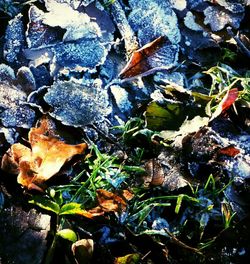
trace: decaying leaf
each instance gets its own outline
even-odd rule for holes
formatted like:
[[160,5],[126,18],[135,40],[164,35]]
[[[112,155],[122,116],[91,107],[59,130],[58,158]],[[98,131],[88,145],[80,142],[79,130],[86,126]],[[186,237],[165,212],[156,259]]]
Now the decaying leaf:
[[[166,60],[166,57],[170,58],[169,51],[169,46],[167,45],[168,41],[166,37],[161,36],[153,41],[145,45],[141,48],[133,53],[129,61],[125,67],[118,76],[122,79],[131,78],[137,76],[145,76],[151,74],[156,71],[160,69],[167,69],[171,68],[174,64],[168,65],[169,60]],[[172,64],[175,60],[175,57],[172,58]]]
[[2,160],[2,169],[11,173],[18,173],[17,182],[29,189],[41,189],[35,186],[41,184],[56,174],[60,170],[63,165],[75,155],[82,154],[87,147],[86,143],[75,145],[69,145],[54,137],[44,135],[48,132],[42,124],[39,128],[31,128],[29,134],[29,140],[31,148],[26,147],[19,143],[13,145],[4,156]]
[[162,152],[157,158],[153,159],[151,159],[145,163],[144,167],[147,174],[143,177],[144,179],[144,183],[147,187],[147,185],[156,186],[160,186],[163,188],[173,191],[186,186],[188,183],[186,179],[184,177],[181,167],[181,165],[176,163],[175,157],[170,153],[164,152]]
[[216,110],[212,115],[210,119],[210,121],[214,119],[219,116],[219,115],[225,111],[230,108],[231,105],[235,102],[238,97],[238,89],[236,88],[232,88],[234,89],[228,90],[228,91],[219,104],[216,109]]
[[96,190],[97,197],[100,208],[105,212],[117,212],[126,210],[127,205],[126,200],[128,200],[132,198],[132,197],[131,193],[125,190],[122,195],[123,196],[120,196],[111,192],[107,191],[103,189],[100,189]]

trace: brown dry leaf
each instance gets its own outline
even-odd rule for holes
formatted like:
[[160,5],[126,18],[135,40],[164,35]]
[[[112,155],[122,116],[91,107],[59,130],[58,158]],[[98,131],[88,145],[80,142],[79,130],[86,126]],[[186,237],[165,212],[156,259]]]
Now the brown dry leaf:
[[151,185],[156,186],[160,186],[164,183],[165,177],[164,175],[164,171],[160,163],[155,159],[150,159],[144,164],[145,170],[147,173],[147,175],[145,177],[145,183],[147,183],[147,182]]
[[29,189],[37,189],[41,190],[42,189],[36,186],[46,181],[56,174],[66,162],[70,160],[74,155],[81,154],[88,148],[86,143],[75,145],[69,145],[52,136],[43,135],[47,132],[45,121],[37,128],[31,128],[29,135],[29,141],[31,146],[31,150],[19,143],[13,144],[4,156],[2,162],[2,169],[10,173],[18,174],[17,182]]
[[105,190],[103,189],[97,189],[96,192],[99,205],[104,212],[112,212],[125,211],[127,206],[125,195],[124,198],[113,193]]
[[160,36],[160,37],[149,43],[145,45],[141,48],[134,52],[131,57],[124,69],[120,72],[119,76],[121,79],[130,78],[140,75],[149,71],[153,68],[150,64],[150,59],[159,49],[163,47],[164,43],[165,45],[167,40],[165,36]]
[[90,263],[94,250],[94,241],[91,239],[81,239],[72,244],[71,249],[74,256],[75,260],[77,264],[84,263]]

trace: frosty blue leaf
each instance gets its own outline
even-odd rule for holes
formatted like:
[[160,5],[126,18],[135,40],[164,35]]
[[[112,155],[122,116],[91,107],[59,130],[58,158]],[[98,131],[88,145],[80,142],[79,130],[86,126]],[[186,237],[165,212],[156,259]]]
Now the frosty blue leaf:
[[[47,1],[46,5],[49,11],[46,13],[33,7],[30,10],[30,20],[27,37],[30,49],[26,49],[24,53],[27,59],[31,60],[31,65],[38,66],[45,63],[50,63],[50,68],[52,75],[56,75],[62,68],[69,70],[78,71],[89,70],[94,73],[96,67],[104,63],[110,46],[109,42],[112,41],[114,28],[112,23],[105,12],[103,12],[94,7],[89,8],[88,10],[91,14],[96,13],[96,15],[101,17],[100,22],[101,27],[95,22],[93,22],[87,14],[79,12],[73,9],[66,3],[59,3],[56,1]],[[59,29],[66,30],[63,36]],[[60,34],[63,39],[63,43],[60,39]],[[105,25],[105,21],[108,23]]]
[[9,23],[7,27],[5,37],[4,54],[4,58],[10,63],[18,63],[18,58],[20,57],[21,51],[25,42],[24,31],[24,26],[22,20],[22,15],[18,14],[16,17],[9,21]]
[[178,9],[176,10],[183,11],[187,6],[187,1],[185,0],[170,0],[170,3],[174,9]]
[[61,41],[64,31],[62,29],[61,31],[57,28],[52,28],[44,24],[43,21],[44,12],[36,7],[35,6],[31,6],[28,13],[29,17],[29,22],[27,27],[26,36],[27,44],[29,48],[42,48],[55,43],[59,41]]
[[228,10],[233,13],[239,13],[244,12],[244,10],[243,1],[221,0],[217,0],[217,4],[218,4]]
[[215,7],[210,6],[204,10],[205,20],[204,19],[204,24],[209,24],[211,28],[212,31],[217,31],[221,30],[227,25],[229,25],[236,29],[239,28],[241,20],[243,19],[244,15],[244,13],[231,13],[226,10],[222,8],[217,6]]
[[73,8],[76,9],[81,6],[87,6],[91,3],[95,1],[96,0],[45,0],[45,4],[48,5],[49,2],[65,3],[66,3]]
[[91,86],[81,85],[77,83],[71,82],[59,82],[54,84],[49,88],[47,93],[45,94],[44,99],[49,105],[53,107],[53,111],[49,114],[64,124],[77,127],[83,127],[83,126],[97,122],[102,122],[107,114],[109,114],[110,110],[108,106],[108,97],[105,90],[103,90],[101,86],[96,85],[93,82]]
[[165,85],[173,83],[175,84],[183,87],[184,85],[184,75],[182,73],[178,72],[171,72],[173,73],[165,72],[157,72],[154,76],[154,80],[156,83]]
[[141,45],[144,45],[157,38],[160,36],[167,36],[170,41],[174,44],[179,43],[181,37],[178,25],[177,17],[173,10],[172,10],[168,1],[154,0],[147,0],[143,1],[137,0],[131,0],[129,1],[131,8],[132,6],[132,11],[129,16],[129,21],[133,29],[138,33],[138,37]]
[[65,41],[70,41],[80,39],[85,37],[90,38],[100,37],[101,33],[100,29],[97,23],[91,21],[89,16],[87,14],[78,12],[78,11],[71,8],[68,4],[64,3],[58,3],[55,1],[47,1],[47,8],[49,12],[43,14],[43,23],[52,27],[56,27],[57,26],[66,30],[63,39]]
[[117,85],[114,85],[110,87],[111,91],[113,95],[117,106],[122,113],[130,113],[132,109],[133,106],[132,105],[128,98],[128,92],[123,88]]
[[[0,67],[0,117],[2,125],[8,128],[15,127],[30,128],[34,122],[35,116],[35,112],[26,105],[24,105],[26,101],[27,96],[25,90],[31,83],[29,79],[25,79],[25,73],[22,77],[21,71],[23,73],[29,70],[25,67],[19,70],[19,79],[16,79],[13,70],[9,67],[2,64]],[[25,86],[24,91],[22,85],[22,81]],[[30,71],[30,78],[32,75]],[[12,137],[10,134],[8,137]]]
[[9,66],[5,64],[0,64],[0,78],[1,82],[4,82],[8,84],[13,84],[13,80],[15,79],[15,74],[13,69]]
[[63,67],[71,69],[77,68],[78,66],[84,69],[95,69],[96,66],[103,64],[105,60],[107,55],[107,51],[105,47],[99,42],[94,40],[90,40],[86,39],[88,40],[83,40],[73,43],[58,44],[52,49],[55,55],[53,61],[56,67]]
[[184,23],[186,27],[192,30],[197,31],[202,31],[204,30],[200,25],[195,22],[195,17],[191,11],[188,11],[184,19]]
[[2,109],[0,116],[2,124],[6,127],[17,127],[30,128],[32,125],[34,121],[35,117],[35,112],[27,106],[22,106],[22,102],[26,101],[26,94],[22,91],[16,89],[16,87],[8,85],[5,84],[0,82],[0,109]]
[[23,106],[17,105],[16,107],[12,109],[8,109],[4,111],[4,112],[0,114],[1,120],[3,125],[7,127],[14,127],[31,128],[34,122],[35,118],[35,112],[27,106]]

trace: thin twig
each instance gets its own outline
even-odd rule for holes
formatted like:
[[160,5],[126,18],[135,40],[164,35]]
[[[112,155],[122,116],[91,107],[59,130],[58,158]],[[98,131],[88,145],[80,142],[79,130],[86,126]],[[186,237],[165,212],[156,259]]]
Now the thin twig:
[[199,249],[189,246],[175,237],[169,230],[165,228],[164,230],[165,230],[168,235],[169,235],[172,240],[172,242],[184,248],[192,251],[200,255],[203,255],[201,251]]
[[110,5],[110,8],[113,19],[121,35],[124,40],[127,57],[129,57],[133,51],[135,51],[139,46],[134,33],[131,27],[128,22],[124,11],[122,7],[119,2],[120,1],[116,1]]

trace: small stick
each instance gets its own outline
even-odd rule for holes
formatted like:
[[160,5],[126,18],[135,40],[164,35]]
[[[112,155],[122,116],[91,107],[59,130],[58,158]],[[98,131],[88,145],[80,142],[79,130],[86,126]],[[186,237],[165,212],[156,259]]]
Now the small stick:
[[118,0],[115,0],[110,6],[111,13],[113,17],[113,19],[121,35],[124,40],[127,57],[129,57],[133,51],[135,51],[139,46],[134,33],[131,27],[128,22],[124,11]]

